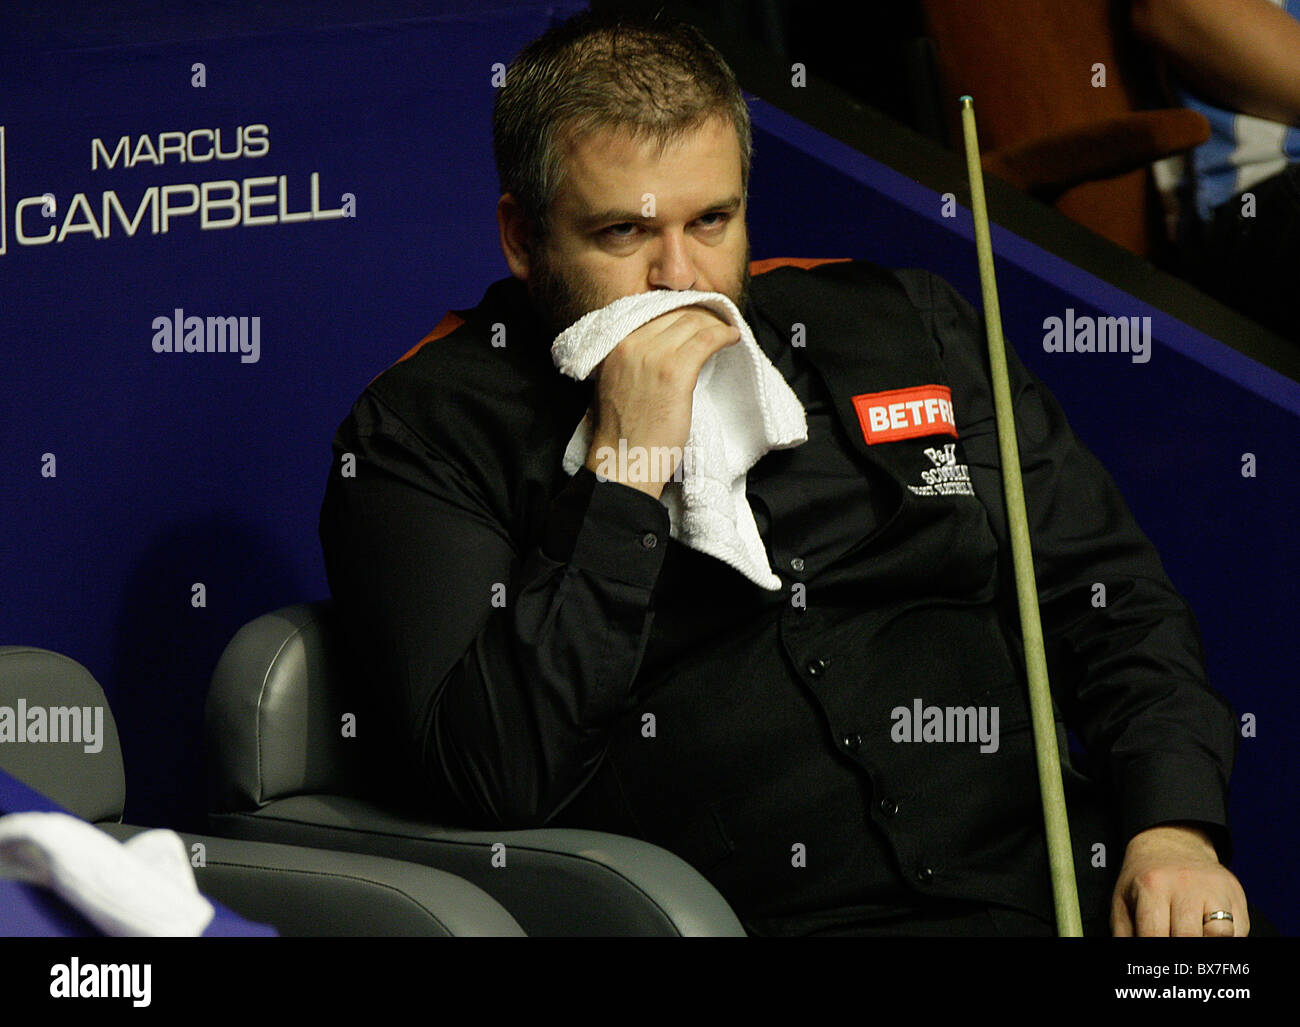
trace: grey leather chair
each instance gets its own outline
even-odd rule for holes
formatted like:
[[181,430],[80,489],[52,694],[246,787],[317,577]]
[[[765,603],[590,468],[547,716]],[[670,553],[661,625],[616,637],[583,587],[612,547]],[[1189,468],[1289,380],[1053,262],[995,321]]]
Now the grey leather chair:
[[[199,890],[247,919],[274,925],[282,936],[523,936],[522,927],[496,902],[473,884],[450,874],[393,859],[279,844],[179,833],[190,853],[202,852],[204,865],[193,868]],[[120,841],[149,828],[121,824],[125,798],[124,769],[117,726],[100,685],[84,666],[61,654],[26,646],[0,646],[0,704],[16,709],[20,699],[31,707],[87,707],[103,709],[97,752],[87,752],[85,743],[0,744],[0,769]]]
[[349,663],[332,601],[286,606],[246,624],[228,644],[215,670],[206,713],[211,830],[224,835],[383,855],[435,867],[472,881],[499,901],[531,936],[745,936],[745,930],[722,896],[697,870],[674,854],[644,841],[602,832],[564,828],[482,831],[435,823],[414,806],[368,785],[359,747],[344,731],[348,714],[356,712],[347,681]]

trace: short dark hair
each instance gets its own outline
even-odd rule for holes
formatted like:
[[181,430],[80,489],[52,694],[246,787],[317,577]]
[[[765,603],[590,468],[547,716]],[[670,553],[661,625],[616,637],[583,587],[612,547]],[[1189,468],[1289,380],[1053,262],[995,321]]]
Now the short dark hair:
[[752,150],[749,113],[736,78],[720,54],[695,27],[667,16],[585,11],[555,26],[524,48],[508,68],[495,102],[493,121],[494,150],[502,193],[512,193],[541,240],[549,233],[549,210],[563,173],[559,142],[562,132],[581,134],[600,128],[620,126],[663,147],[713,117],[722,117],[734,125],[740,149],[743,187],[747,191]]

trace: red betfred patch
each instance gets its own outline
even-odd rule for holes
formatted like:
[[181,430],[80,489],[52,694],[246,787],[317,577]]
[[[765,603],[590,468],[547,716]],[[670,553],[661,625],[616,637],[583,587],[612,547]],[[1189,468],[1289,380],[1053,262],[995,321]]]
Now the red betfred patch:
[[924,385],[915,387],[853,396],[852,400],[867,444],[872,445],[921,436],[940,434],[958,435],[949,387],[938,385]]

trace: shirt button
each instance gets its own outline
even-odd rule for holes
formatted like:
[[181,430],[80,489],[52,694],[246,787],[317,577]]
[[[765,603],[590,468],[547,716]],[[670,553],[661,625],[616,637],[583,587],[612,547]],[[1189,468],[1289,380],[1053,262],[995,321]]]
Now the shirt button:
[[797,557],[790,560],[790,567],[796,572],[802,572],[805,567],[805,561],[801,558]]
[[658,543],[658,539],[656,534],[652,532],[647,532],[640,538],[640,543],[643,549],[648,550],[652,550],[656,548]]
[[810,659],[806,665],[806,669],[808,674],[813,677],[818,677],[824,674],[828,661],[821,659]]
[[924,884],[930,882],[934,876],[934,872],[932,868],[928,866],[924,866],[917,869],[915,874],[916,878],[919,882]]
[[879,807],[883,815],[887,817],[893,817],[898,811],[898,805],[896,801],[886,798],[882,798],[879,803]]
[[842,742],[846,748],[857,749],[861,746],[863,740],[861,734],[848,734],[843,737]]

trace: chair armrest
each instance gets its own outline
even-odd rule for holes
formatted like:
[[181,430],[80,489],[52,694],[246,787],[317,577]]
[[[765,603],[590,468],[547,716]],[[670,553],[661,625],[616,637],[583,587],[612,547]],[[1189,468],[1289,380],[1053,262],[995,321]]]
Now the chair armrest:
[[981,159],[984,170],[1050,203],[1074,185],[1128,173],[1161,158],[1190,149],[1208,140],[1211,130],[1207,119],[1198,112],[1180,108],[1134,112],[988,152]]
[[213,814],[209,817],[213,832],[229,837],[267,839],[299,845],[376,854],[437,868],[476,884],[504,906],[530,936],[746,936],[744,928],[723,897],[703,875],[675,854],[642,840],[601,832],[567,828],[489,831],[471,831],[433,825],[349,796],[296,796],[272,802],[254,812]]
[[[284,936],[324,937],[417,936],[524,936],[523,930],[501,905],[473,884],[451,874],[389,858],[288,845],[180,833],[188,850],[201,843],[205,865],[193,868],[200,891],[250,920],[272,924]],[[122,841],[149,828],[116,824],[100,824],[99,829]]]

